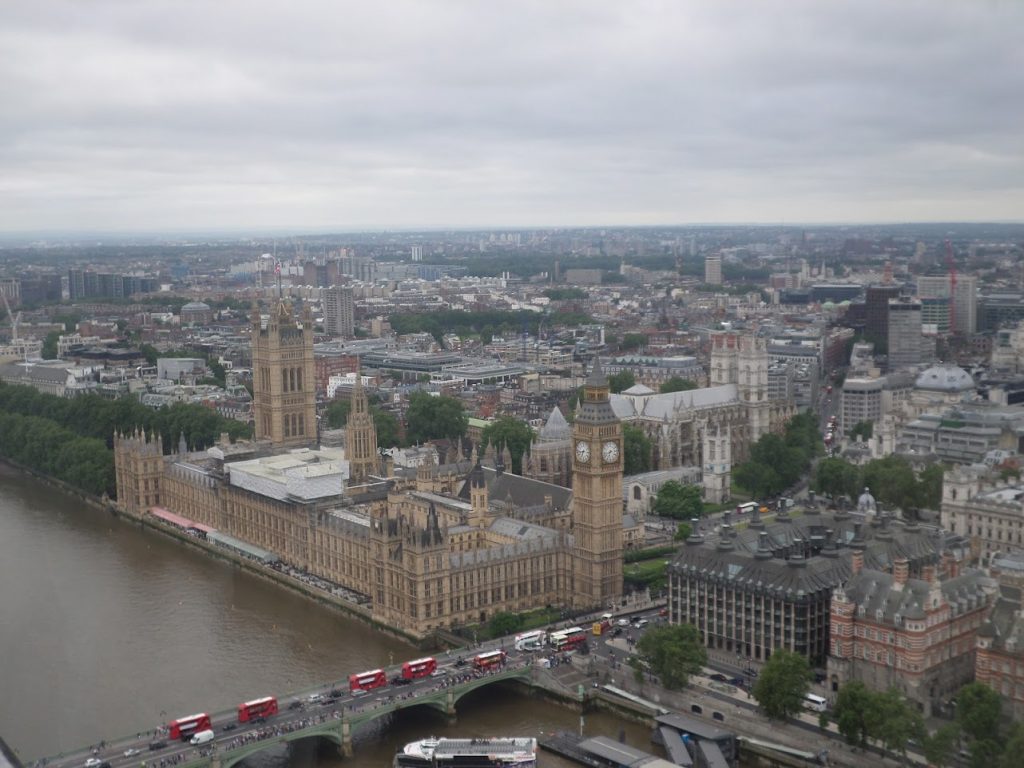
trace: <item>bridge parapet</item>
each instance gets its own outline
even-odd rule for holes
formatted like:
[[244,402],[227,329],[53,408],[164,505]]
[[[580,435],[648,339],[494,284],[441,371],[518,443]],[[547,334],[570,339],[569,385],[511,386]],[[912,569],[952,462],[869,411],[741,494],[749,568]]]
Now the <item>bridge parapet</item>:
[[[404,709],[420,706],[430,706],[449,716],[454,716],[456,703],[464,696],[482,687],[507,680],[517,679],[533,685],[534,668],[527,663],[460,683],[439,687],[408,698],[389,697],[368,702],[365,709],[340,709],[315,716],[315,722],[290,730],[280,730],[281,726],[269,726],[235,736],[242,743],[228,748],[221,746],[200,758],[180,764],[175,768],[232,768],[243,759],[271,747],[306,738],[319,737],[328,739],[338,745],[344,755],[352,755],[352,734],[357,727]],[[295,723],[284,723],[286,728]]]

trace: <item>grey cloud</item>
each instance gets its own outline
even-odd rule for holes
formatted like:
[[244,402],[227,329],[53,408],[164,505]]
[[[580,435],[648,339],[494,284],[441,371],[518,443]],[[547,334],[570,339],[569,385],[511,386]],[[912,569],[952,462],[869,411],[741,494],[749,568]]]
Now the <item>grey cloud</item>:
[[6,4],[0,10],[0,229],[165,228],[243,227],[268,224],[325,229],[334,227],[587,224],[728,221],[1020,218],[1021,203],[1024,55],[1015,38],[1024,20],[1024,6],[1006,2],[707,2],[481,4],[469,2],[126,3],[120,2]]

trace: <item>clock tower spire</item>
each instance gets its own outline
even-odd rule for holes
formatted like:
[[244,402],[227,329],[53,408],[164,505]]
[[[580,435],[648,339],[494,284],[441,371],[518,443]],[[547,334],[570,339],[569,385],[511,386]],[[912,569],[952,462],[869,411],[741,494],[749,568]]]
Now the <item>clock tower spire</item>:
[[623,582],[623,505],[622,488],[623,466],[623,439],[622,426],[611,406],[608,381],[601,368],[600,360],[596,358],[593,367],[584,383],[583,394],[573,426],[573,503],[572,520],[574,541],[573,558],[573,603],[576,608],[606,607],[621,598]]

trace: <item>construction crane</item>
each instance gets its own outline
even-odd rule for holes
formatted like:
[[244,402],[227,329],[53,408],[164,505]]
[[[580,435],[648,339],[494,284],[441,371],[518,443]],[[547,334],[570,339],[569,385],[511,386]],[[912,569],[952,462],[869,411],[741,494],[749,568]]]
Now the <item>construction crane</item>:
[[17,327],[22,315],[20,310],[16,318],[12,313],[6,294],[0,294],[3,299],[4,306],[11,324],[11,340],[12,344],[16,343],[18,339],[17,334]]
[[945,239],[946,262],[949,278],[949,315],[950,333],[955,334],[957,329],[956,322],[956,296],[957,276],[951,241]]

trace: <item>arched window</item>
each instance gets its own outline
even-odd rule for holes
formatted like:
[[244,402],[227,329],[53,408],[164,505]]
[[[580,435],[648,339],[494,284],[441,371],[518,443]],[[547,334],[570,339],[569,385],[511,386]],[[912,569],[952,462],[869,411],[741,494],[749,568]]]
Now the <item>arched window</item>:
[[298,414],[298,427],[297,434],[303,436],[305,435],[304,414]]
[[302,374],[302,368],[296,368],[296,391],[302,391],[303,387]]
[[288,380],[288,369],[282,369],[282,392],[289,392],[288,385],[289,381]]
[[638,501],[642,499],[642,489],[640,485],[635,485],[633,488],[633,496],[634,500],[638,500]]
[[283,421],[284,437],[291,437],[291,423],[289,415],[285,415]]

